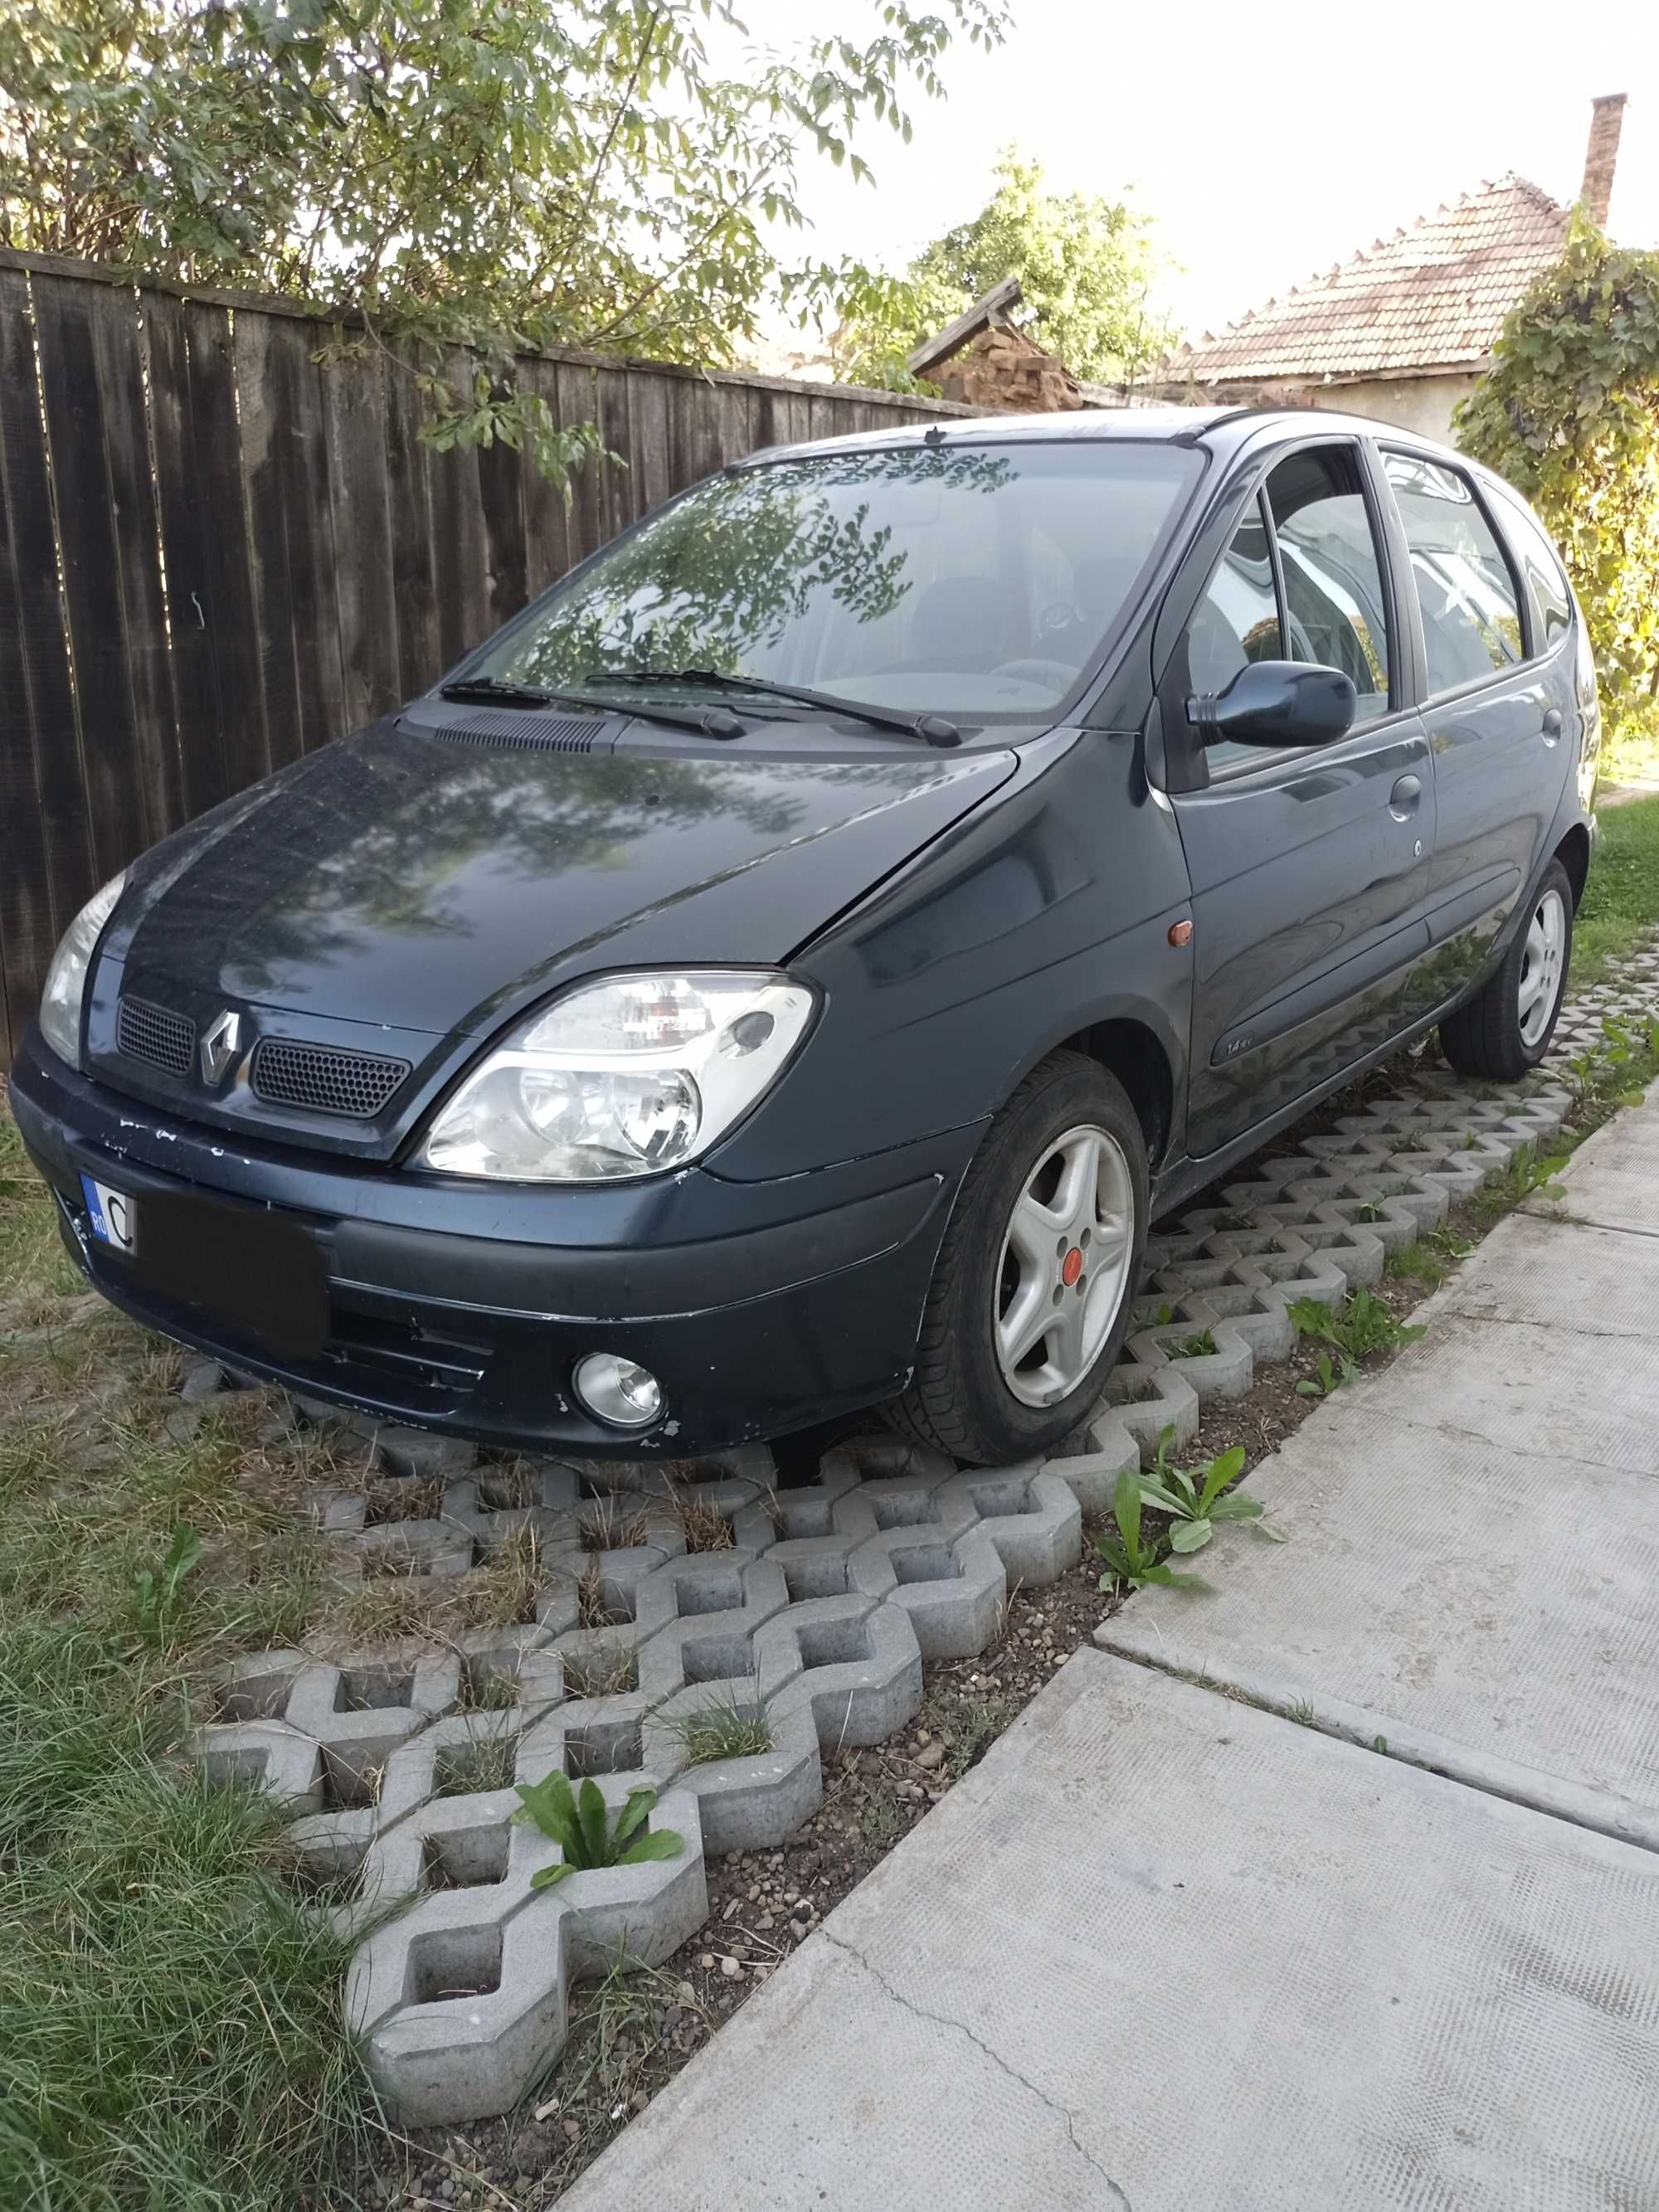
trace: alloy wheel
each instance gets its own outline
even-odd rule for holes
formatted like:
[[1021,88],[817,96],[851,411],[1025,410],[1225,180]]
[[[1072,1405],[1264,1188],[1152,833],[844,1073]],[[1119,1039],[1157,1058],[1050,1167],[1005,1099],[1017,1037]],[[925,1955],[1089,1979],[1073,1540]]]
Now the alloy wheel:
[[1024,1405],[1046,1407],[1066,1397],[1083,1382],[1105,1344],[1127,1292],[1134,1235],[1134,1184],[1127,1161],[1117,1141],[1100,1126],[1084,1123],[1063,1133],[1047,1146],[1018,1196],[1006,1226],[994,1285],[994,1340],[1002,1377],[1012,1393]]
[[1565,908],[1559,891],[1552,888],[1545,892],[1533,915],[1527,935],[1518,990],[1517,1012],[1522,1038],[1528,1050],[1538,1046],[1553,1014],[1564,980],[1563,961],[1566,939]]

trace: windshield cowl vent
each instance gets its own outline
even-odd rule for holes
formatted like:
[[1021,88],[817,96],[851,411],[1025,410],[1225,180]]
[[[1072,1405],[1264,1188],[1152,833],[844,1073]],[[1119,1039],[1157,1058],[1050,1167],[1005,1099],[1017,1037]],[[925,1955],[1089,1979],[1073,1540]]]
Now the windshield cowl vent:
[[482,708],[459,712],[443,724],[419,729],[418,733],[444,743],[507,750],[540,750],[568,752],[590,752],[608,728],[607,717],[539,713],[532,710]]

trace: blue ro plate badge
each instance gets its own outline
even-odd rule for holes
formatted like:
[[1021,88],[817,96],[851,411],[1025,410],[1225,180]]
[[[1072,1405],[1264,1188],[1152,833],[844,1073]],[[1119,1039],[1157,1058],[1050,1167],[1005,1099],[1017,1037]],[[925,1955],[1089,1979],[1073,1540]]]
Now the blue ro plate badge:
[[135,1201],[126,1194],[99,1182],[83,1173],[80,1177],[93,1236],[114,1251],[131,1255],[137,1249],[137,1210]]

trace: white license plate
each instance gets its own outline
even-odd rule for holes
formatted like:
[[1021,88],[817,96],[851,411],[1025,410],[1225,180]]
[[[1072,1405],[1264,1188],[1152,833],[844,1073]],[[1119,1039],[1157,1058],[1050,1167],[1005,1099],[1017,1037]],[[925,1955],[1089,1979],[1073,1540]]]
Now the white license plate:
[[91,1231],[94,1237],[115,1251],[130,1255],[137,1252],[138,1232],[137,1200],[84,1174],[81,1177]]

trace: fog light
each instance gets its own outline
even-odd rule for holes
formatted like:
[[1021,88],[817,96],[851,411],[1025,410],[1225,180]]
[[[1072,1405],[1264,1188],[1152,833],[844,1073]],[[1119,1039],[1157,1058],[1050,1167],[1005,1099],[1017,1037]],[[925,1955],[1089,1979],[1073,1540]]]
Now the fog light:
[[663,1408],[662,1390],[656,1378],[645,1368],[612,1354],[602,1352],[587,1355],[576,1364],[573,1379],[575,1391],[584,1407],[596,1419],[611,1425],[640,1429],[657,1420]]

